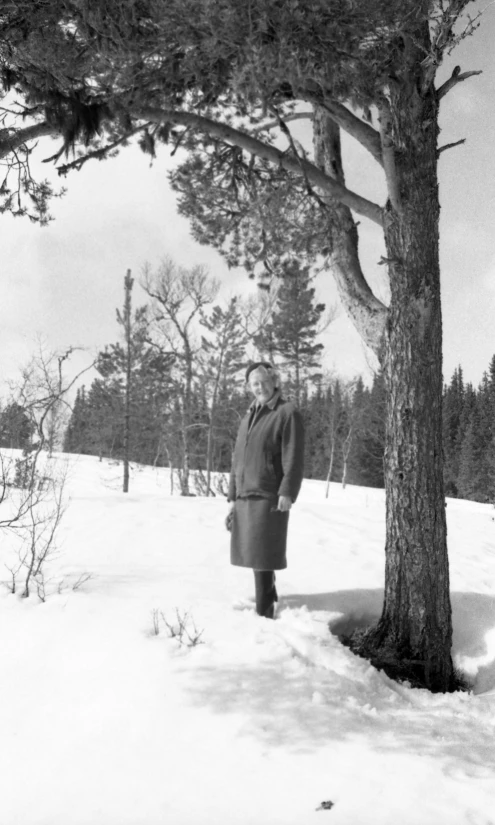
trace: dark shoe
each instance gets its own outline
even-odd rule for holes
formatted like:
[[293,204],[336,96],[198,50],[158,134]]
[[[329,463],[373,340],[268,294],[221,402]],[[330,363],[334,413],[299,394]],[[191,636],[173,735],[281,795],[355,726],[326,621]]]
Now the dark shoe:
[[274,602],[262,612],[257,611],[258,615],[265,618],[270,619],[275,619],[276,609],[276,603]]

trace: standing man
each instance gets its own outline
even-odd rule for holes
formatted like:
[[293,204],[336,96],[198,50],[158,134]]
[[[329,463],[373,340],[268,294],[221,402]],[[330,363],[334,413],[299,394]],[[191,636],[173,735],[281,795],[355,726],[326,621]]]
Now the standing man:
[[246,372],[246,382],[255,398],[240,426],[234,451],[228,499],[232,506],[225,523],[231,531],[231,564],[238,566],[252,568],[254,572],[257,614],[274,619],[275,603],[278,599],[275,583],[275,571],[287,568],[286,547],[289,512],[298,495],[303,478],[304,432],[301,414],[292,403],[283,399],[279,391],[280,380],[273,366],[266,362],[257,362],[250,365]]

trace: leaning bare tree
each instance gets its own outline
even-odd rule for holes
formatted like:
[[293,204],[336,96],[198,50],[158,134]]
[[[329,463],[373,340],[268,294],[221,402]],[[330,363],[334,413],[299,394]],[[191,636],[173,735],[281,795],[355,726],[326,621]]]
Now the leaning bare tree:
[[[59,54],[71,53],[53,77],[35,51],[14,45],[4,60],[16,69],[19,87],[28,100],[40,98],[66,112],[65,147],[72,145],[78,134],[88,138],[88,122],[107,122],[112,131],[142,129],[142,148],[152,153],[161,141],[183,147],[190,154],[171,179],[180,196],[180,211],[191,218],[195,237],[218,246],[233,265],[261,266],[274,275],[281,262],[299,256],[323,256],[337,281],[344,306],[366,344],[383,358],[387,387],[387,438],[385,475],[387,506],[385,601],[379,625],[368,633],[363,649],[376,662],[402,661],[414,667],[422,681],[433,690],[447,690],[453,686],[452,636],[442,464],[441,419],[442,380],[439,239],[438,155],[439,109],[448,92],[475,72],[453,71],[451,78],[435,81],[444,56],[476,26],[473,20],[460,18],[473,0],[295,0],[289,4],[273,0],[170,0],[166,3],[108,0],[102,7],[87,0],[67,0],[42,7],[51,20],[43,35],[57,44]],[[346,186],[340,148],[340,129],[360,143],[382,170],[387,202],[378,204]],[[358,258],[358,226],[353,216],[371,221],[384,235],[391,293],[390,306],[385,306],[372,291]],[[313,152],[300,145],[291,122],[305,118],[312,129]],[[19,0],[14,6],[29,15],[30,2]],[[64,166],[81,166],[81,157]]]

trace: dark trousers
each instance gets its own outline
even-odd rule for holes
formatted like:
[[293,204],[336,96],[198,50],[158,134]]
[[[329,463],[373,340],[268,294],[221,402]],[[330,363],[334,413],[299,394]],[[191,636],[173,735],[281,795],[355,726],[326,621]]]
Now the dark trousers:
[[272,571],[266,571],[254,570],[255,586],[256,610],[258,615],[273,619],[275,602],[278,601],[278,597],[275,582],[275,573]]

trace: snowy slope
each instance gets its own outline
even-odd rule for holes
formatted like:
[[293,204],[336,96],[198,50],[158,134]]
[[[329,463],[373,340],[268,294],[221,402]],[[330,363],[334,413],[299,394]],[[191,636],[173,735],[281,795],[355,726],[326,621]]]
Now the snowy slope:
[[[398,685],[341,646],[328,631],[328,622],[365,622],[379,614],[383,587],[384,492],[332,485],[329,500],[324,499],[324,483],[307,481],[291,516],[288,569],[278,575],[280,606],[276,622],[258,618],[250,605],[252,573],[229,566],[224,500],[172,496],[166,470],[134,469],[128,496],[119,491],[121,468],[88,456],[72,460],[69,483],[71,502],[61,529],[61,551],[49,569],[51,595],[45,603],[9,594],[6,588],[0,593],[0,824],[5,825],[307,825],[379,825],[487,825],[495,822],[495,513],[490,506],[449,500],[448,515],[456,662],[473,678],[474,694],[435,695]],[[200,645],[188,647],[171,638],[160,614],[173,626],[176,609],[203,633]],[[70,586],[85,572],[92,577],[75,592]],[[333,802],[333,808],[316,810],[324,800]]]

